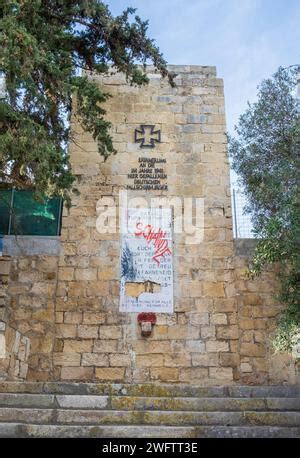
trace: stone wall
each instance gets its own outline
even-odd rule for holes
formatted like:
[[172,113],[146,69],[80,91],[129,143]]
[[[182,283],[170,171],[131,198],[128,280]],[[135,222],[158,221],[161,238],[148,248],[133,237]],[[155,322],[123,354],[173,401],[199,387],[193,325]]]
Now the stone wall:
[[278,281],[274,267],[265,271],[257,278],[251,280],[246,273],[248,263],[257,242],[253,239],[235,240],[235,266],[238,309],[238,319],[240,331],[240,382],[247,384],[262,384],[295,383],[300,382],[298,362],[291,355],[284,353],[276,353],[272,345],[272,339],[276,327],[276,323],[282,309],[282,305],[276,301],[276,294],[278,290]]
[[[104,364],[110,362],[119,364],[130,363],[131,354],[126,354],[124,340],[119,338],[117,333],[108,339],[73,337],[62,339],[60,333],[54,345],[56,329],[53,325],[54,313],[51,306],[46,307],[42,304],[53,304],[53,288],[48,289],[53,280],[49,279],[49,273],[57,275],[57,267],[58,261],[56,257],[23,255],[14,259],[15,269],[11,270],[11,258],[7,257],[0,258],[1,283],[0,288],[1,305],[0,338],[6,350],[0,359],[0,378],[7,380],[57,380],[62,367],[72,367],[76,374],[76,370],[82,371],[80,361],[87,357],[86,353],[94,353],[94,362]],[[273,298],[273,294],[277,289],[277,282],[273,271],[268,271],[253,281],[246,276],[247,265],[255,245],[255,240],[234,240],[235,255],[234,259],[237,294],[238,324],[239,334],[236,343],[240,357],[236,357],[236,382],[246,384],[266,384],[299,383],[299,373],[296,368],[297,363],[290,354],[274,353],[271,343],[272,336],[281,307]],[[104,312],[83,311],[64,312],[56,311],[56,319],[67,325],[74,324],[79,318],[78,332],[83,329],[88,333],[98,330],[105,318],[108,324],[102,324],[105,330],[115,331],[126,325],[124,315],[117,325],[112,312],[107,316]],[[133,347],[141,357],[149,352],[160,355],[171,348],[172,343],[162,334],[161,339],[138,339]],[[161,330],[171,326],[172,316],[158,314],[158,322]],[[232,363],[232,352],[223,351],[218,355],[224,365]],[[39,291],[45,291],[41,295],[34,293],[33,272],[39,272]],[[161,372],[163,380],[173,374],[179,367],[165,367]],[[203,362],[213,364],[216,360],[204,352],[198,358]],[[194,342],[194,348],[203,346],[203,339],[188,339],[187,346]],[[200,334],[208,328],[206,324],[198,325]],[[29,277],[23,277],[22,270],[24,266]],[[154,373],[161,370],[150,367],[148,371]],[[108,370],[115,366],[96,366]],[[221,314],[217,315],[220,322],[226,313]],[[192,379],[184,383],[200,383]],[[9,304],[15,304],[14,308],[5,307]],[[180,344],[182,339],[177,339],[176,346]],[[121,366],[116,366],[116,374]]]
[[10,274],[11,262],[11,258],[8,256],[0,256],[0,319],[1,321],[5,321],[6,315],[6,300],[7,290]]
[[11,269],[11,258],[6,256],[1,256],[0,259],[0,379],[9,380],[26,380],[28,369],[28,362],[30,351],[30,339],[19,332],[8,324],[7,295]]
[[[58,284],[56,304],[56,338],[54,358],[57,379],[139,382],[174,382],[210,384],[232,383],[239,378],[239,328],[234,273],[232,229],[228,162],[226,152],[223,81],[218,78],[214,67],[184,66],[170,66],[171,71],[176,72],[176,88],[172,88],[154,72],[153,68],[148,69],[149,85],[142,88],[129,86],[121,74],[98,80],[102,87],[114,96],[107,102],[108,116],[112,123],[112,134],[117,153],[104,163],[97,152],[97,146],[90,136],[82,132],[74,116],[73,129],[76,143],[71,150],[71,157],[81,195],[73,198],[73,207],[63,216],[63,253],[59,261]],[[131,168],[137,167],[139,157],[147,154],[133,140],[134,130],[142,124],[154,124],[162,132],[162,141],[151,154],[166,159],[168,191],[154,191],[146,194],[173,197],[200,197],[205,199],[205,229],[202,244],[187,245],[182,234],[174,234],[174,285],[175,307],[173,314],[159,314],[152,336],[146,339],[141,337],[136,313],[119,313],[119,263],[120,251],[119,234],[99,234],[96,230],[96,202],[103,196],[111,196],[117,200],[120,189],[125,189]],[[145,196],[146,192],[130,191],[129,197],[140,195]]]
[[[73,195],[71,210],[64,209],[60,248],[56,241],[51,241],[50,251],[44,251],[48,241],[20,241],[21,245],[10,239],[8,246],[12,256],[9,272],[3,273],[3,284],[0,290],[0,305],[6,312],[6,332],[12,328],[10,343],[16,338],[16,331],[23,338],[30,340],[30,353],[24,358],[22,345],[18,360],[28,365],[27,380],[53,380],[176,383],[208,385],[282,383],[296,383],[295,361],[288,355],[274,355],[269,342],[281,307],[271,298],[277,286],[273,272],[266,272],[261,278],[251,281],[245,276],[249,243],[233,242],[228,162],[226,154],[223,83],[216,75],[214,67],[171,66],[170,70],[176,73],[176,88],[172,88],[149,67],[150,84],[144,88],[130,87],[119,74],[98,81],[113,97],[107,102],[108,116],[112,123],[112,134],[117,153],[104,162],[97,152],[97,146],[90,136],[82,132],[74,114],[72,124],[75,142],[71,147],[71,159],[81,195]],[[142,337],[136,313],[119,313],[120,233],[100,234],[96,229],[96,203],[102,196],[111,197],[118,204],[119,190],[125,190],[131,168],[137,167],[138,157],[148,155],[166,158],[168,191],[129,191],[129,198],[137,196],[199,197],[204,199],[204,239],[199,244],[186,244],[185,234],[174,234],[173,245],[174,285],[174,314],[157,314],[157,322],[150,337]],[[162,141],[153,152],[145,152],[134,141],[134,130],[143,124],[155,124],[162,132]],[[26,376],[11,369],[6,377]],[[0,258],[6,266],[7,258]]]
[[[50,380],[53,376],[53,359],[52,355],[55,331],[55,302],[56,282],[58,266],[58,258],[55,256],[22,254],[24,255],[14,256],[10,259],[6,258],[0,258],[0,269],[4,259],[10,264],[9,276],[7,273],[5,293],[2,298],[4,319],[6,354],[6,361],[2,360],[2,365],[7,368],[9,378],[26,376],[27,380]],[[18,367],[20,368],[18,376]]]
[[0,357],[0,379],[5,380],[24,381],[27,379],[28,371],[28,362],[30,354],[30,339],[22,334],[21,333],[4,322],[0,322],[0,329],[1,351],[4,350]]

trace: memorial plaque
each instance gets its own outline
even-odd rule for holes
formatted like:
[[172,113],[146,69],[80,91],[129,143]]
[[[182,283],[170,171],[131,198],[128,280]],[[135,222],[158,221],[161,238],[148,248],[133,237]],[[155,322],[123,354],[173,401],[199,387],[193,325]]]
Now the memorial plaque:
[[173,313],[173,279],[172,256],[172,214],[169,208],[158,208],[144,209],[128,208],[124,216],[121,246],[120,312],[156,312]]
[[139,157],[138,162],[138,167],[131,169],[126,178],[131,181],[127,186],[127,190],[157,190],[164,191],[168,190],[167,181],[167,175],[164,168],[166,162],[166,158],[148,157]]

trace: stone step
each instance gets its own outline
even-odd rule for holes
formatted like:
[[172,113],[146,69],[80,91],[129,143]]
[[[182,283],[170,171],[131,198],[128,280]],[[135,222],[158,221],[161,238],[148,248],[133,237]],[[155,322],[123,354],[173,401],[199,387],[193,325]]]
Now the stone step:
[[149,383],[139,384],[93,383],[35,382],[0,382],[0,392],[5,393],[67,394],[118,396],[165,397],[228,397],[239,398],[290,397],[295,398],[300,397],[300,385],[243,386],[234,385],[230,386],[205,387],[192,385],[174,385],[164,384],[156,385]]
[[137,385],[93,383],[62,383],[0,382],[0,437],[159,437],[163,438],[176,437],[300,437],[300,386],[258,386],[254,387],[242,386],[206,387],[186,385],[165,385],[141,384]]
[[268,412],[248,411],[240,412],[229,412],[175,411],[153,411],[95,410],[48,409],[37,409],[8,407],[10,408],[0,408],[0,422],[14,422],[45,424],[69,424],[110,425],[114,424],[125,425],[158,425],[169,426],[210,425],[243,426],[262,426],[266,425],[273,426],[300,426],[300,412],[291,411],[281,412],[270,411]]
[[300,410],[300,398],[224,398],[207,398],[175,397],[171,398],[163,397],[110,396],[86,395],[63,395],[11,393],[0,393],[0,407],[44,408],[93,409],[138,410],[158,410],[181,411],[263,411],[267,410],[294,411]]
[[137,438],[217,438],[300,438],[300,427],[246,426],[199,426],[195,427],[191,426],[180,427],[176,426],[126,426],[114,425],[106,426],[84,425],[77,426],[48,424],[46,425],[24,424],[18,423],[2,423],[0,426],[0,437],[20,437],[61,438],[65,437],[76,438],[82,437],[103,438]]

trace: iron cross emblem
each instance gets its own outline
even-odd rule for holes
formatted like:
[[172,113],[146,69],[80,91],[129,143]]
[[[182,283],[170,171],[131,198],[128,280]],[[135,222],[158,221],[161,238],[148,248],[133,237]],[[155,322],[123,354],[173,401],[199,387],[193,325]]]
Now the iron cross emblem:
[[153,148],[155,147],[155,143],[160,143],[161,141],[161,131],[159,130],[153,130],[155,129],[155,125],[140,125],[140,129],[135,129],[135,143],[140,143],[140,147],[143,148]]

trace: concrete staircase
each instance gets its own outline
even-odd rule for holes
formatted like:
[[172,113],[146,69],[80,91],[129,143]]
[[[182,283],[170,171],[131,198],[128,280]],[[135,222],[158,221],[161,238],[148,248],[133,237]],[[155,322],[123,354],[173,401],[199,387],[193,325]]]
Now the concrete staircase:
[[40,383],[0,382],[0,437],[98,437],[117,438],[126,437],[185,438],[224,437],[300,437],[300,386],[237,386],[211,387],[140,384],[140,385],[86,383]]

